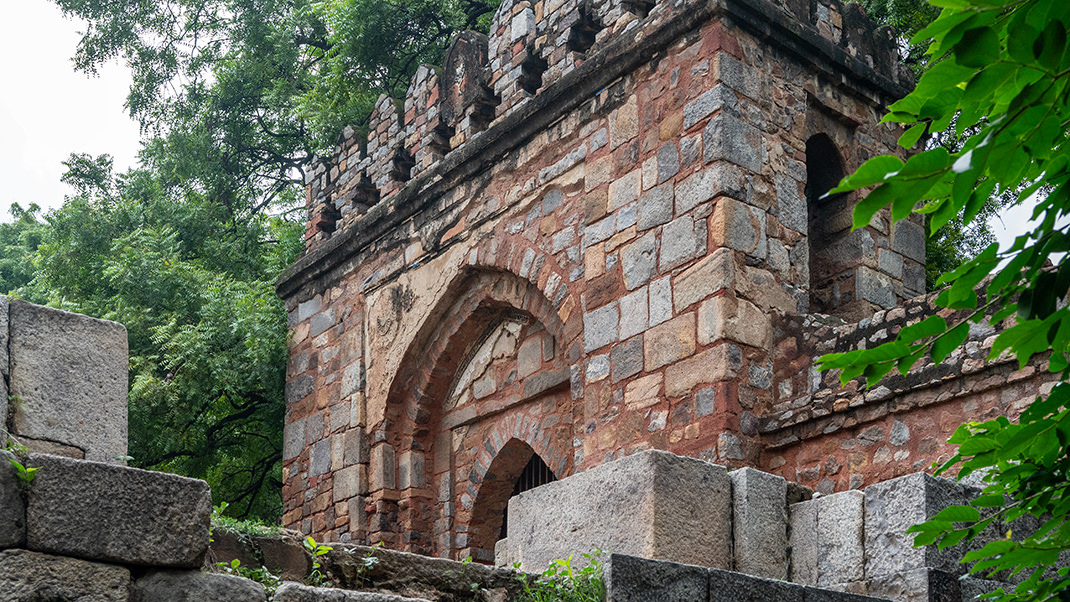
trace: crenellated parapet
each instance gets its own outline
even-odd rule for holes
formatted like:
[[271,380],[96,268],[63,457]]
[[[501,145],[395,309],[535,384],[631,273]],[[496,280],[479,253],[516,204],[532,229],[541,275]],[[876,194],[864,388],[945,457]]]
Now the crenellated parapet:
[[[451,44],[441,70],[424,64],[416,72],[404,99],[379,98],[365,131],[347,127],[333,153],[312,165],[306,179],[308,220],[305,244],[310,247],[349,226],[376,204],[399,193],[411,180],[432,172],[444,158],[548,88],[630,32],[663,25],[676,11],[693,10],[696,3],[678,0],[505,0],[494,15],[489,36],[473,32],[460,32]],[[740,1],[708,0],[713,9],[761,29],[770,27],[767,13],[771,10],[779,15],[775,20],[811,45],[820,47],[835,60],[850,61],[855,72],[860,64],[880,78],[896,85],[908,85],[912,76],[899,65],[894,32],[886,26],[878,27],[856,3],[845,4],[839,0],[776,0],[760,10]]]

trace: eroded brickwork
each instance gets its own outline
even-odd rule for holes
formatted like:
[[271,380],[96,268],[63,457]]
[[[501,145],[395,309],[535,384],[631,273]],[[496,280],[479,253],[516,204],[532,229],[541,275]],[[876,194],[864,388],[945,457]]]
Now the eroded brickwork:
[[[495,17],[489,38],[467,32],[454,41],[441,71],[421,67],[405,100],[379,99],[367,140],[348,129],[336,153],[309,174],[307,251],[277,284],[289,310],[292,335],[284,464],[284,524],[329,539],[368,542],[429,554],[491,561],[513,485],[534,453],[560,478],[651,447],[733,466],[762,466],[827,490],[859,486],[941,454],[951,419],[926,417],[933,404],[903,401],[933,388],[903,387],[903,394],[837,390],[810,369],[814,355],[871,336],[865,327],[825,327],[810,306],[852,322],[891,309],[924,291],[924,235],[918,222],[891,227],[885,214],[854,233],[849,230],[852,196],[824,200],[822,188],[876,154],[896,152],[897,130],[877,124],[883,107],[907,90],[910,76],[897,66],[892,32],[874,26],[854,3],[749,0],[631,2],[615,0],[505,0]],[[983,413],[996,405],[984,392],[971,404],[971,376],[939,382],[959,414]],[[979,373],[1007,370],[996,364]]]

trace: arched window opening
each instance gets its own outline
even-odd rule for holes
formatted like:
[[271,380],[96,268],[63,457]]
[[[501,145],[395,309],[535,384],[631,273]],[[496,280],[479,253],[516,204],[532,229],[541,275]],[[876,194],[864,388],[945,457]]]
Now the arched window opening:
[[830,313],[836,308],[850,302],[851,291],[841,291],[836,281],[850,266],[845,264],[852,259],[850,249],[842,248],[851,225],[848,194],[826,195],[845,175],[844,165],[838,150],[827,134],[817,134],[808,139],[806,146],[806,158],[807,180],[805,191],[807,201],[808,221],[810,293],[810,308],[813,312]]
[[[512,491],[509,497],[511,499],[524,492],[557,480],[553,472],[537,454],[533,454],[530,460],[516,480]],[[507,537],[508,515],[508,501],[503,516],[502,525],[498,539],[503,539]]]

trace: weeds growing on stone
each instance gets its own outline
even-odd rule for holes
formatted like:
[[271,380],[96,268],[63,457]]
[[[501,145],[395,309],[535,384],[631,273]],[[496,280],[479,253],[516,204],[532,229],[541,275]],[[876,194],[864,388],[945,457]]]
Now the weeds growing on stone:
[[522,574],[518,575],[523,587],[521,602],[605,602],[605,591],[603,576],[602,550],[597,549],[592,552],[583,554],[588,563],[584,568],[576,569],[573,565],[571,556],[562,560],[554,560],[538,579],[532,581]]
[[254,568],[242,566],[239,559],[234,559],[229,562],[221,562],[216,565],[223,573],[234,575],[252,580],[262,584],[269,595],[274,593],[277,588],[281,585],[282,581],[280,578],[265,567]]

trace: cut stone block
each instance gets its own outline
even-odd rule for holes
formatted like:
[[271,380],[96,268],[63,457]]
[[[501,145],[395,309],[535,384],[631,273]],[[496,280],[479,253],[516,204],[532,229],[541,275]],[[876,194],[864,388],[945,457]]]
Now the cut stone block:
[[16,457],[9,452],[0,450],[0,549],[14,547],[21,547],[25,545],[26,533],[26,522],[25,503],[20,488],[20,481],[17,477],[15,467],[10,463]]
[[251,580],[232,575],[206,573],[198,570],[187,571],[154,571],[136,580],[131,589],[131,602],[264,602],[267,596],[263,586]]
[[805,587],[784,581],[761,578],[723,570],[709,569],[709,601],[714,602],[804,602]]
[[669,602],[702,602],[709,599],[708,573],[707,568],[664,561],[651,560],[620,554],[612,554],[605,566],[603,574],[607,602],[643,602],[654,600]]
[[129,570],[123,567],[43,554],[25,550],[0,551],[0,602],[13,602],[65,600],[76,600],[80,602],[127,602],[129,598],[130,576]]
[[967,500],[966,489],[951,480],[934,477],[925,473],[916,473],[869,486],[865,490],[865,573],[867,580],[925,567],[939,569],[958,574],[964,571],[963,565],[959,564],[963,551],[961,545],[939,551],[936,546],[913,547],[914,535],[906,533],[907,529],[930,518],[948,506],[965,504]]
[[804,587],[804,602],[878,602],[879,599],[846,591],[827,589],[812,587]]
[[[110,462],[127,455],[128,347],[126,329],[121,324],[40,306],[13,299],[10,303],[10,392],[20,400],[13,422],[13,434],[75,447],[83,451],[85,459]],[[33,441],[26,441],[27,446],[33,449]]]
[[733,522],[735,570],[742,573],[775,579],[788,579],[788,549],[787,482],[784,478],[749,468],[743,468],[729,473],[733,488]]
[[792,578],[795,582],[826,587],[860,581],[864,578],[864,494],[860,491],[846,491],[791,505],[791,547],[793,574]]
[[200,564],[208,546],[211,497],[208,485],[203,481],[167,474],[113,465],[38,454],[31,454],[28,465],[39,468],[28,494],[27,513],[27,546],[33,550],[95,560],[164,567],[197,568]]
[[790,580],[796,583],[808,585],[816,585],[819,579],[818,560],[821,546],[817,533],[817,500],[808,500],[789,505],[791,571]]
[[271,602],[429,602],[422,599],[402,597],[397,595],[367,592],[360,592],[336,589],[311,587],[292,582],[285,582],[276,590]]
[[1005,583],[998,581],[968,577],[959,579],[960,590],[961,589],[962,602],[977,602],[980,595],[992,593],[1001,588],[1005,588],[1007,592],[1013,591],[1013,587]]
[[540,572],[554,559],[580,554],[599,548],[617,553],[725,569],[731,566],[731,481],[723,467],[659,451],[645,451],[531,490],[511,499],[508,508],[508,536],[510,556],[521,563],[524,570]]
[[885,575],[869,580],[869,595],[897,602],[962,602],[962,591],[957,574],[930,568],[921,568],[912,570]]

